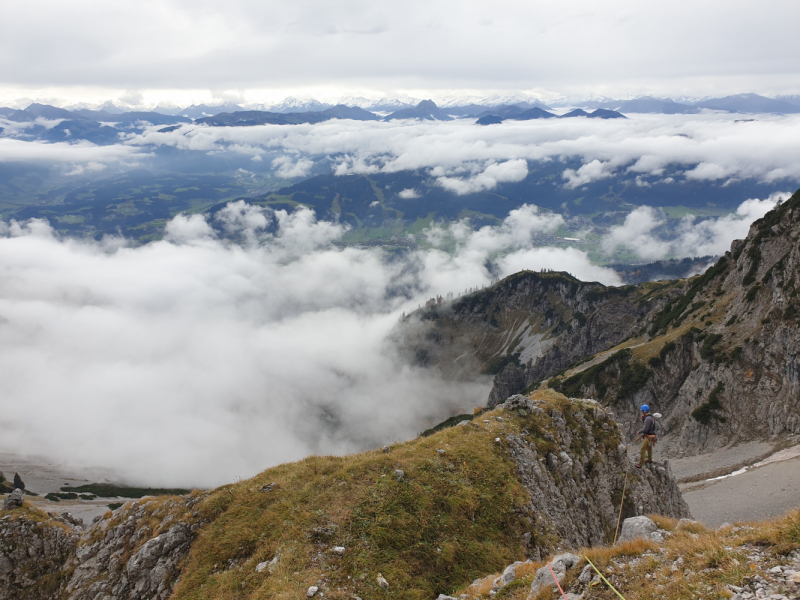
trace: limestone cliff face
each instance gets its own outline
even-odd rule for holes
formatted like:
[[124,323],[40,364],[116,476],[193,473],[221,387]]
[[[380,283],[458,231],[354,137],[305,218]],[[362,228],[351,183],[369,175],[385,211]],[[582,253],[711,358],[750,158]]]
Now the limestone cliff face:
[[[653,376],[630,403],[648,401],[664,414],[665,450],[672,455],[690,454],[712,450],[738,440],[761,439],[781,434],[800,433],[800,202],[800,193],[752,226],[746,240],[734,242],[731,249],[710,272],[710,276],[697,289],[681,313],[680,306],[672,309],[673,319],[659,337],[655,336],[648,345],[661,347],[658,359],[652,361]],[[693,293],[690,285],[685,295]]]
[[627,433],[632,436],[638,428],[637,407],[646,402],[662,414],[660,450],[669,456],[684,456],[708,452],[738,441],[770,439],[774,436],[800,433],[800,246],[800,193],[752,225],[747,239],[734,242],[730,251],[703,275],[683,283],[683,291],[652,318],[645,335],[631,342],[629,348],[593,366],[577,366],[563,376],[552,379],[547,384],[569,395],[589,395],[614,406]]
[[9,514],[0,519],[0,600],[46,600],[60,597],[64,590],[67,578],[62,567],[74,556],[82,529],[64,519],[43,519],[39,516],[27,516],[20,510],[21,515]]
[[595,283],[581,282],[565,273],[538,273],[523,271],[485,289],[439,306],[427,307],[406,317],[397,328],[395,336],[406,357],[416,364],[436,369],[446,378],[472,379],[482,374],[497,375],[488,403],[491,407],[534,382],[553,375],[578,361],[608,349],[643,330],[653,317],[678,291],[655,283],[615,288]]
[[568,415],[557,408],[545,406],[524,396],[516,395],[496,407],[506,412],[527,412],[544,414],[551,419],[552,428],[543,435],[553,446],[543,451],[519,436],[508,436],[509,451],[517,467],[517,475],[531,497],[526,511],[533,528],[533,539],[541,542],[531,547],[530,557],[538,560],[554,547],[540,541],[549,539],[556,541],[558,546],[576,548],[603,544],[610,542],[619,513],[623,487],[626,487],[623,517],[653,513],[669,515],[677,518],[689,516],[689,510],[682,497],[667,462],[639,469],[634,468],[620,437],[614,438],[618,443],[611,448],[604,446],[605,432],[613,433],[617,426],[608,413],[595,401],[578,401],[591,411],[592,417],[587,418],[584,412],[571,410]]
[[24,508],[15,510],[0,520],[0,600],[24,599],[39,600],[78,600],[147,599],[166,600],[170,595],[200,524],[191,509],[201,498],[188,496],[169,500],[155,499],[129,503],[85,529],[74,519],[61,517],[45,518],[41,513]]

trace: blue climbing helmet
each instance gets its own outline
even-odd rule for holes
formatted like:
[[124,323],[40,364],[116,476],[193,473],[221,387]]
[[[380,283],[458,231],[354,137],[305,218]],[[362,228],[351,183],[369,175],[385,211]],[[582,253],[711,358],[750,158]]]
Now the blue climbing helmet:
[[649,405],[645,404],[644,403],[641,407],[641,411],[644,412],[649,412],[650,410],[650,409]]

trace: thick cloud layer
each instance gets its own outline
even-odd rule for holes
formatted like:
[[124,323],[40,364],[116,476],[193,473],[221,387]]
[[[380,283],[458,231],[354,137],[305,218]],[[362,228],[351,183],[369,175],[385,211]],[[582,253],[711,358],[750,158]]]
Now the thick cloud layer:
[[502,0],[490,3],[473,0],[408,1],[401,3],[349,0],[333,3],[315,0],[305,2],[237,0],[223,4],[208,1],[166,0],[155,3],[33,0],[5,3],[0,48],[0,94],[16,97],[33,94],[107,98],[110,93],[132,102],[143,93],[161,100],[183,96],[200,102],[214,98],[263,100],[306,92],[331,95],[397,92],[425,93],[434,89],[479,93],[484,90],[529,90],[536,93],[656,93],[705,95],[755,91],[798,91],[794,39],[800,8],[792,0],[774,0],[766,7],[746,0],[658,1],[611,0],[601,3],[572,0],[561,2]]
[[[141,134],[130,133],[120,143],[101,147],[86,143],[46,143],[0,138],[0,162],[35,162],[55,164],[72,173],[135,166],[161,168],[159,149],[173,149],[222,157],[249,158],[264,166],[269,165],[280,178],[297,178],[332,170],[336,175],[425,170],[437,184],[458,195],[494,189],[499,183],[520,181],[528,175],[529,164],[541,161],[573,161],[562,168],[559,183],[566,188],[578,188],[590,182],[615,177],[643,186],[671,186],[677,195],[681,181],[722,184],[745,179],[792,188],[800,178],[800,116],[759,116],[753,122],[725,114],[706,113],[698,115],[633,115],[628,119],[605,120],[580,118],[506,122],[488,127],[475,126],[471,119],[442,122],[391,121],[379,122],[335,120],[313,125],[237,127],[211,127],[187,124],[172,132],[158,132],[159,127],[151,127]],[[419,191],[403,190],[408,198]],[[584,164],[575,169],[574,159]]]
[[582,118],[508,122],[486,127],[476,127],[471,119],[448,122],[391,121],[386,123],[336,120],[314,125],[226,128],[187,126],[169,133],[158,133],[155,128],[141,135],[131,135],[126,144],[144,148],[162,146],[206,152],[235,152],[258,158],[263,154],[280,154],[273,162],[286,176],[307,174],[313,161],[334,169],[335,174],[390,172],[427,168],[440,185],[458,194],[491,189],[499,182],[522,180],[527,174],[526,161],[545,161],[579,158],[584,164],[579,169],[563,168],[563,185],[571,189],[610,176],[624,176],[640,185],[669,185],[681,180],[723,183],[733,179],[752,179],[763,182],[800,181],[800,116],[760,116],[754,121],[741,121],[729,115],[707,113],[699,115],[633,115],[628,119],[603,120]]
[[[0,223],[0,423],[3,450],[47,456],[74,467],[105,467],[127,482],[162,485],[217,485],[311,453],[344,453],[410,437],[453,413],[483,404],[491,382],[479,377],[472,383],[445,382],[433,373],[405,366],[387,339],[399,316],[434,295],[458,294],[523,269],[565,270],[582,279],[620,284],[617,273],[593,264],[579,248],[539,247],[537,240],[564,225],[563,217],[527,205],[511,212],[502,224],[473,231],[463,222],[432,227],[425,232],[428,249],[389,258],[376,249],[340,248],[332,244],[345,232],[339,224],[316,221],[311,211],[273,212],[239,202],[230,204],[209,223],[203,215],[178,216],[168,223],[165,240],[134,248],[118,237],[96,242],[59,239],[45,221]],[[739,210],[741,220],[725,218],[702,225],[714,239],[695,246],[701,255],[721,247],[776,201],[747,201]],[[647,257],[662,254],[643,243],[660,218],[641,208],[627,225],[633,237],[624,240],[625,227],[610,233],[608,245],[627,243]],[[687,220],[685,236],[690,236],[692,224]]]
[[[167,225],[167,240],[132,249],[118,238],[92,243],[58,239],[44,221],[4,224],[0,242],[0,376],[4,383],[0,412],[4,449],[46,455],[71,464],[109,467],[126,480],[153,484],[212,485],[252,474],[268,466],[312,453],[341,453],[407,438],[458,410],[469,410],[485,401],[489,381],[458,385],[437,380],[435,375],[404,367],[385,340],[403,310],[409,311],[429,296],[487,284],[493,275],[485,269],[486,259],[501,250],[531,250],[532,234],[557,228],[562,219],[527,206],[513,213],[502,226],[473,233],[461,225],[437,233],[457,238],[459,250],[452,255],[438,250],[391,261],[375,250],[338,249],[329,244],[344,232],[339,225],[316,221],[310,211],[271,213],[240,202],[230,205],[215,218],[227,233],[245,241],[238,245],[219,239],[203,216],[178,216]],[[585,256],[570,255],[577,267],[615,279],[609,271],[592,267]],[[564,260],[527,260],[529,268],[564,266]],[[279,224],[275,236],[263,233],[274,219]]]

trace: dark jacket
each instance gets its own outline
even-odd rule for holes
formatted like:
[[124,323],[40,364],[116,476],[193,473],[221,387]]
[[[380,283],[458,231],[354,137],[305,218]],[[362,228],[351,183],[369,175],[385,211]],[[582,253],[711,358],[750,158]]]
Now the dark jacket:
[[655,425],[654,420],[651,414],[646,414],[644,418],[644,422],[643,427],[638,433],[640,435],[655,435]]

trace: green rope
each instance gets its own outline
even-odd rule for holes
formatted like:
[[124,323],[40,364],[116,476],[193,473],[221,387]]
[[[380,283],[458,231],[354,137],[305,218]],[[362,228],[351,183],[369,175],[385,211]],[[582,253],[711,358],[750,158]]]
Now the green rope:
[[597,568],[591,561],[588,557],[584,556],[587,561],[594,569],[600,577],[617,596],[623,600],[626,600],[614,587],[602,574]]

